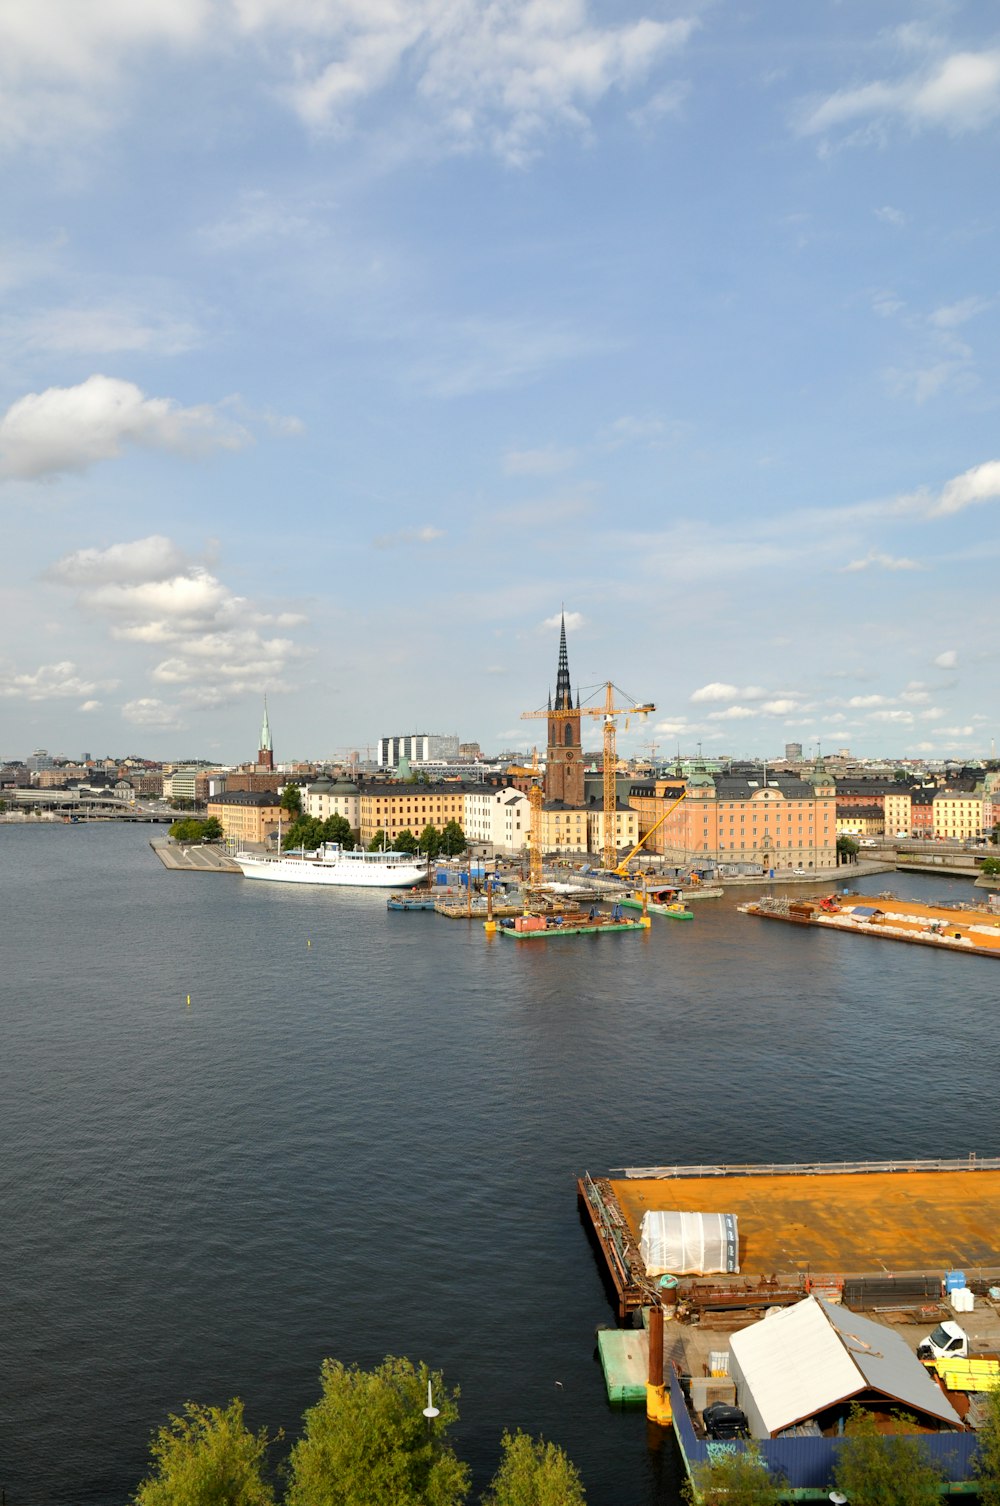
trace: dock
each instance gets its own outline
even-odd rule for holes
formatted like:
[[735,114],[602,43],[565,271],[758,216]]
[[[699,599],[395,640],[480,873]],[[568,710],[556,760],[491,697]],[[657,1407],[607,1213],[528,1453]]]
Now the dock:
[[832,895],[819,901],[766,896],[739,908],[743,914],[805,926],[815,926],[878,940],[888,940],[932,947],[966,955],[1000,957],[1000,913],[987,907],[935,905],[885,896],[852,896],[848,899]]
[[242,871],[232,858],[220,849],[206,844],[178,844],[163,838],[152,838],[149,845],[165,867],[170,871],[235,874],[242,877]]
[[599,1329],[597,1335],[598,1350],[609,1400],[620,1405],[646,1405],[649,1364],[649,1338],[645,1329]]
[[598,915],[581,921],[571,920],[566,921],[556,917],[542,917],[544,925],[519,928],[517,922],[497,927],[499,934],[519,941],[552,939],[558,937],[589,935],[605,935],[645,931],[650,925],[648,917],[643,917],[636,921],[617,920],[607,916]]

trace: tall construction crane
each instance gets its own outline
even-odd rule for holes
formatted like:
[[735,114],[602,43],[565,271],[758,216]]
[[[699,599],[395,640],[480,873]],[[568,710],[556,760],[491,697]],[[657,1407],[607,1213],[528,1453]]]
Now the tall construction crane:
[[654,703],[614,705],[615,692],[626,701],[632,699],[610,681],[604,683],[604,703],[590,706],[586,705],[573,708],[547,709],[522,713],[524,719],[538,719],[567,720],[580,716],[602,718],[604,743],[603,792],[604,824],[603,865],[606,870],[613,871],[617,862],[617,844],[615,840],[615,817],[617,801],[616,777],[617,763],[616,738],[616,718],[620,716],[628,717],[632,715],[646,715],[656,710]]
[[542,811],[544,796],[541,784],[542,772],[539,763],[537,747],[532,749],[532,764],[528,766],[510,764],[505,771],[509,776],[529,778],[533,781],[528,791],[530,818],[529,825],[529,887],[538,888],[542,881],[542,847],[541,843]]

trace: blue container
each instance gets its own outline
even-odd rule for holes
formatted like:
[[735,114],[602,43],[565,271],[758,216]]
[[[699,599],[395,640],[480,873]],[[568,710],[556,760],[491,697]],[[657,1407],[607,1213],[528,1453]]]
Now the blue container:
[[447,885],[449,881],[449,876],[446,870],[438,870],[436,873],[435,880],[436,884],[443,886]]
[[966,1276],[964,1271],[958,1270],[953,1270],[945,1273],[945,1293],[966,1288]]

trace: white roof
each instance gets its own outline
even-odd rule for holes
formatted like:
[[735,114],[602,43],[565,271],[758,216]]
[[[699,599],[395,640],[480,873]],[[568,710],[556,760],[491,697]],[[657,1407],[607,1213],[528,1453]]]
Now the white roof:
[[730,1347],[765,1428],[772,1435],[863,1391],[875,1390],[907,1408],[936,1417],[957,1428],[961,1420],[902,1338],[888,1327],[810,1296],[753,1326],[732,1335]]

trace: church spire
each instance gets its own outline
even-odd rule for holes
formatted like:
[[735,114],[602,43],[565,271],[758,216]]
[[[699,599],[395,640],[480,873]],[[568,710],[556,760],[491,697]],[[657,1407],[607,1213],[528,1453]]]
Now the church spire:
[[261,751],[272,751],[271,736],[269,726],[266,695],[265,693],[264,700],[264,711],[260,737],[260,742],[259,746]]
[[572,709],[572,694],[569,675],[565,623],[565,615],[563,611],[561,620],[560,642],[555,702],[555,709]]

